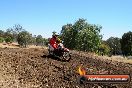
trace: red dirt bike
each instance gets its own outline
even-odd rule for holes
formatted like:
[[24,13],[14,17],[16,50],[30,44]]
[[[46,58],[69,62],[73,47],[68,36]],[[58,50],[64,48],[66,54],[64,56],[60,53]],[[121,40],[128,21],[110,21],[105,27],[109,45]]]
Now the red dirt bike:
[[61,48],[63,47],[63,44],[58,45],[58,49],[54,50],[52,50],[52,48],[50,44],[48,45],[48,49],[49,55],[51,55],[57,57],[61,60],[66,61],[70,61],[71,57],[71,53],[70,53],[69,49],[65,48]]

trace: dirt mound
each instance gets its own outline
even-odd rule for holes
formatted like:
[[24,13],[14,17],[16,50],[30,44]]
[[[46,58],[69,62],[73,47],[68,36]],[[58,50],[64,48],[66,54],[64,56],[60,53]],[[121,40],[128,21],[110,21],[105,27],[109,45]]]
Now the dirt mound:
[[132,82],[131,82],[128,84],[114,84],[110,85],[106,84],[79,84],[78,81],[79,75],[77,72],[78,66],[82,65],[87,70],[87,74],[96,74],[100,73],[105,72],[105,74],[130,74],[132,77],[132,64],[130,64],[119,62],[106,61],[101,60],[90,55],[89,54],[83,55],[80,53],[73,52],[72,56],[72,60],[69,61],[71,62],[62,62],[59,60],[54,58],[48,57],[47,51],[43,49],[22,49],[20,48],[16,49],[12,49],[9,48],[5,49],[0,49],[0,87],[5,88],[95,88],[100,86],[102,88],[107,88],[109,85],[109,88],[128,88],[132,87]]

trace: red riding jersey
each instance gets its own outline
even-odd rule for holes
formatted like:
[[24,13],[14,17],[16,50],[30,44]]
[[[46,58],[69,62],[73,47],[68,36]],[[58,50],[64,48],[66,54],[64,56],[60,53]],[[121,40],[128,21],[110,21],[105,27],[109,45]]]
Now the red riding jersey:
[[56,39],[55,38],[51,38],[50,41],[50,45],[55,49],[57,49]]

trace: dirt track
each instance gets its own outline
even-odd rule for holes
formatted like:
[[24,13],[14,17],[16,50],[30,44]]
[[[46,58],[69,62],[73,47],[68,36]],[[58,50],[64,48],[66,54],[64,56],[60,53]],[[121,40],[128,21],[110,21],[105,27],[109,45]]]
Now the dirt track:
[[[0,49],[0,88],[97,88],[94,86],[99,86],[99,84],[79,84],[78,81],[79,75],[77,72],[78,66],[82,65],[85,69],[86,67],[87,74],[96,74],[100,73],[111,74],[130,74],[132,78],[132,64],[121,63],[108,61],[103,61],[97,58],[94,58],[90,55],[85,55],[85,56],[78,53],[73,53],[72,56],[72,60],[69,62],[62,62],[53,58],[51,58],[47,57],[47,52],[46,50],[38,49],[21,49],[17,48],[19,49]],[[100,84],[100,86],[105,86],[100,88],[131,88],[132,88],[132,82],[128,83],[130,84],[112,84],[113,87],[105,87],[108,85],[106,84]]]

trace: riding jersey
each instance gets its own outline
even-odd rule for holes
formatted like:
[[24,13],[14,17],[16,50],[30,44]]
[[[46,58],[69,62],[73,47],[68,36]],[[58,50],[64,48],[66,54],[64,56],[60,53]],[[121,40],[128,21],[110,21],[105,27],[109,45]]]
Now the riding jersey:
[[50,41],[50,45],[55,49],[57,49],[56,39],[55,38],[51,38]]

